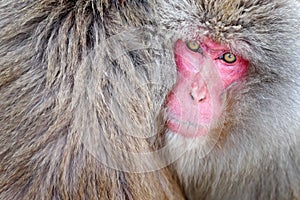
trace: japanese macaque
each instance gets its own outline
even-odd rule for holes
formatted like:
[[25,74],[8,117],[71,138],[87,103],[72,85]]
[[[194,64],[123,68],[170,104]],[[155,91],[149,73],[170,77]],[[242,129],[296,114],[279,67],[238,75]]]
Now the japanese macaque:
[[[300,199],[300,117],[299,0],[152,0],[39,0],[31,1],[7,0],[0,3],[0,199],[181,199],[185,198],[192,199]],[[172,162],[171,168],[164,168]]]
[[176,83],[166,99],[164,114],[167,128],[165,144],[169,150],[166,156],[170,161],[177,160],[172,166],[179,178],[184,188],[186,196],[191,199],[300,199],[300,63],[299,55],[300,33],[299,1],[291,0],[217,0],[213,1],[199,0],[165,0],[161,5],[159,12],[162,18],[161,22],[166,29],[178,31],[180,37],[175,36],[174,52],[178,75]]
[[158,156],[151,156],[152,149],[151,138],[155,137],[159,121],[156,117],[164,102],[164,98],[176,80],[176,65],[165,65],[174,56],[166,51],[156,27],[153,2],[138,0],[115,1],[109,0],[39,0],[29,1],[9,0],[0,2],[0,199],[154,199],[183,199],[183,194],[178,181],[161,162]]

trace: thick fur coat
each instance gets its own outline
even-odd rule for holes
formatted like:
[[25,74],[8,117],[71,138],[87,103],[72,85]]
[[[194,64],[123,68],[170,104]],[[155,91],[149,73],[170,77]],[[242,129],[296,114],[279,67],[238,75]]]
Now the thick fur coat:
[[146,139],[156,134],[156,115],[162,105],[164,97],[174,82],[176,75],[175,66],[162,64],[172,55],[164,50],[163,43],[155,35],[154,4],[150,2],[129,0],[125,2],[102,0],[93,1],[77,0],[42,0],[26,1],[11,0],[0,2],[0,166],[0,199],[181,199],[182,194],[177,182],[167,169],[160,169],[158,157],[142,160],[143,156],[134,157],[134,153],[152,151]]
[[[187,198],[195,199],[300,199],[300,81],[299,43],[300,17],[298,0],[148,0],[128,0],[124,1],[104,0],[7,0],[0,3],[0,199],[183,199],[183,189]],[[175,173],[171,173],[165,166],[165,161],[151,152],[157,148],[152,146],[155,135],[163,129],[164,123],[160,115],[165,98],[176,80],[176,69],[173,57],[172,46],[177,38],[190,39],[196,36],[208,36],[216,41],[227,45],[250,62],[248,76],[236,86],[226,91],[226,111],[215,129],[204,138],[188,140],[167,131],[165,142],[170,153],[166,157],[167,162],[178,159],[172,167]]]

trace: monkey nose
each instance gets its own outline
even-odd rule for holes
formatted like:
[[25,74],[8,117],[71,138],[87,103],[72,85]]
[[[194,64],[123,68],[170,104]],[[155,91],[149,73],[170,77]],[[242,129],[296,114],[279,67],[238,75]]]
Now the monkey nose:
[[207,88],[205,82],[201,80],[199,81],[200,80],[193,82],[191,86],[192,86],[190,93],[190,95],[192,99],[195,102],[193,103],[198,103],[202,101],[206,98],[207,94]]

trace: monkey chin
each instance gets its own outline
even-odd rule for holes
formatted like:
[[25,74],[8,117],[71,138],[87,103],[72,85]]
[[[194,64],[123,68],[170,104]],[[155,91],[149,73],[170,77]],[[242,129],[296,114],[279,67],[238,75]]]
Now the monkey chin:
[[[171,111],[165,110],[166,124],[165,143],[167,151],[166,152],[166,159],[168,159],[169,163],[177,163],[174,165],[180,165],[185,168],[189,168],[191,164],[194,166],[200,161],[198,160],[207,156],[214,148],[219,140],[222,133],[226,119],[226,113],[224,109],[225,100],[223,100],[222,106],[218,108],[221,110],[213,110],[211,118],[206,118],[206,121],[200,121],[190,120],[188,123],[187,120],[179,120],[180,118],[175,114]],[[192,176],[193,169],[190,169],[191,175]]]
[[199,130],[198,135],[187,136],[177,131],[172,130],[171,127],[167,123],[168,128],[165,134],[165,146],[164,157],[168,163],[172,164],[172,168],[180,172],[184,168],[184,176],[178,173],[180,181],[184,183],[188,183],[192,179],[197,178],[198,169],[201,169],[202,161],[206,159],[210,154],[214,154],[215,149],[219,148],[218,144],[224,125],[225,116],[221,115],[219,120],[214,122],[211,126],[207,126],[205,130]]
[[[224,108],[224,100],[220,101],[217,106],[210,104],[215,104],[215,102],[211,102],[207,99],[195,107],[190,108],[190,111],[195,110],[202,111],[198,113],[191,113],[193,112],[188,113],[184,111],[180,112],[176,112],[176,106],[171,109],[166,109],[165,118],[166,116],[166,125],[169,131],[173,134],[179,135],[187,139],[203,138],[208,135],[210,135],[210,132],[219,124]],[[174,105],[174,101],[170,105]]]
[[[211,134],[212,132],[208,130],[207,134],[200,135],[196,137],[186,137],[173,131],[169,129],[166,131],[165,140],[165,151],[162,153],[166,154],[163,156],[167,163],[169,163],[173,166],[170,168],[176,169],[176,171],[180,171],[184,168],[184,174],[187,175],[183,177],[178,174],[180,179],[187,178],[187,183],[190,177],[195,177],[195,173],[197,173],[197,169],[200,169],[201,160],[205,158],[213,149],[215,145],[217,140],[212,140]],[[184,182],[184,180],[180,180]]]

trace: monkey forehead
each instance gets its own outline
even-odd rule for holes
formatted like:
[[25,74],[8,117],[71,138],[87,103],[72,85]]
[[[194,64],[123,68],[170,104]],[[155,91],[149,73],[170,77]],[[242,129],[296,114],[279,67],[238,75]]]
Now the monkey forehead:
[[[193,38],[196,32],[201,35],[208,35],[216,41],[228,44],[230,47],[244,56],[251,57],[249,54],[252,43],[260,39],[261,35],[256,33],[262,32],[266,34],[270,34],[270,38],[274,37],[272,33],[283,31],[283,27],[287,27],[289,20],[286,20],[286,24],[282,25],[281,23],[276,26],[273,25],[279,23],[278,19],[283,20],[288,13],[289,6],[288,5],[288,1],[278,0],[280,1],[263,1],[229,0],[221,0],[209,1],[197,0],[190,4],[190,1],[174,0],[164,4],[162,9],[163,19],[162,23],[167,26],[168,29],[172,29],[181,33],[181,38]],[[274,40],[273,43],[265,44],[271,47],[280,40]],[[174,12],[170,12],[170,4],[175,10]],[[178,21],[183,23],[174,23],[174,21]],[[270,31],[266,32],[266,30],[274,30]]]

